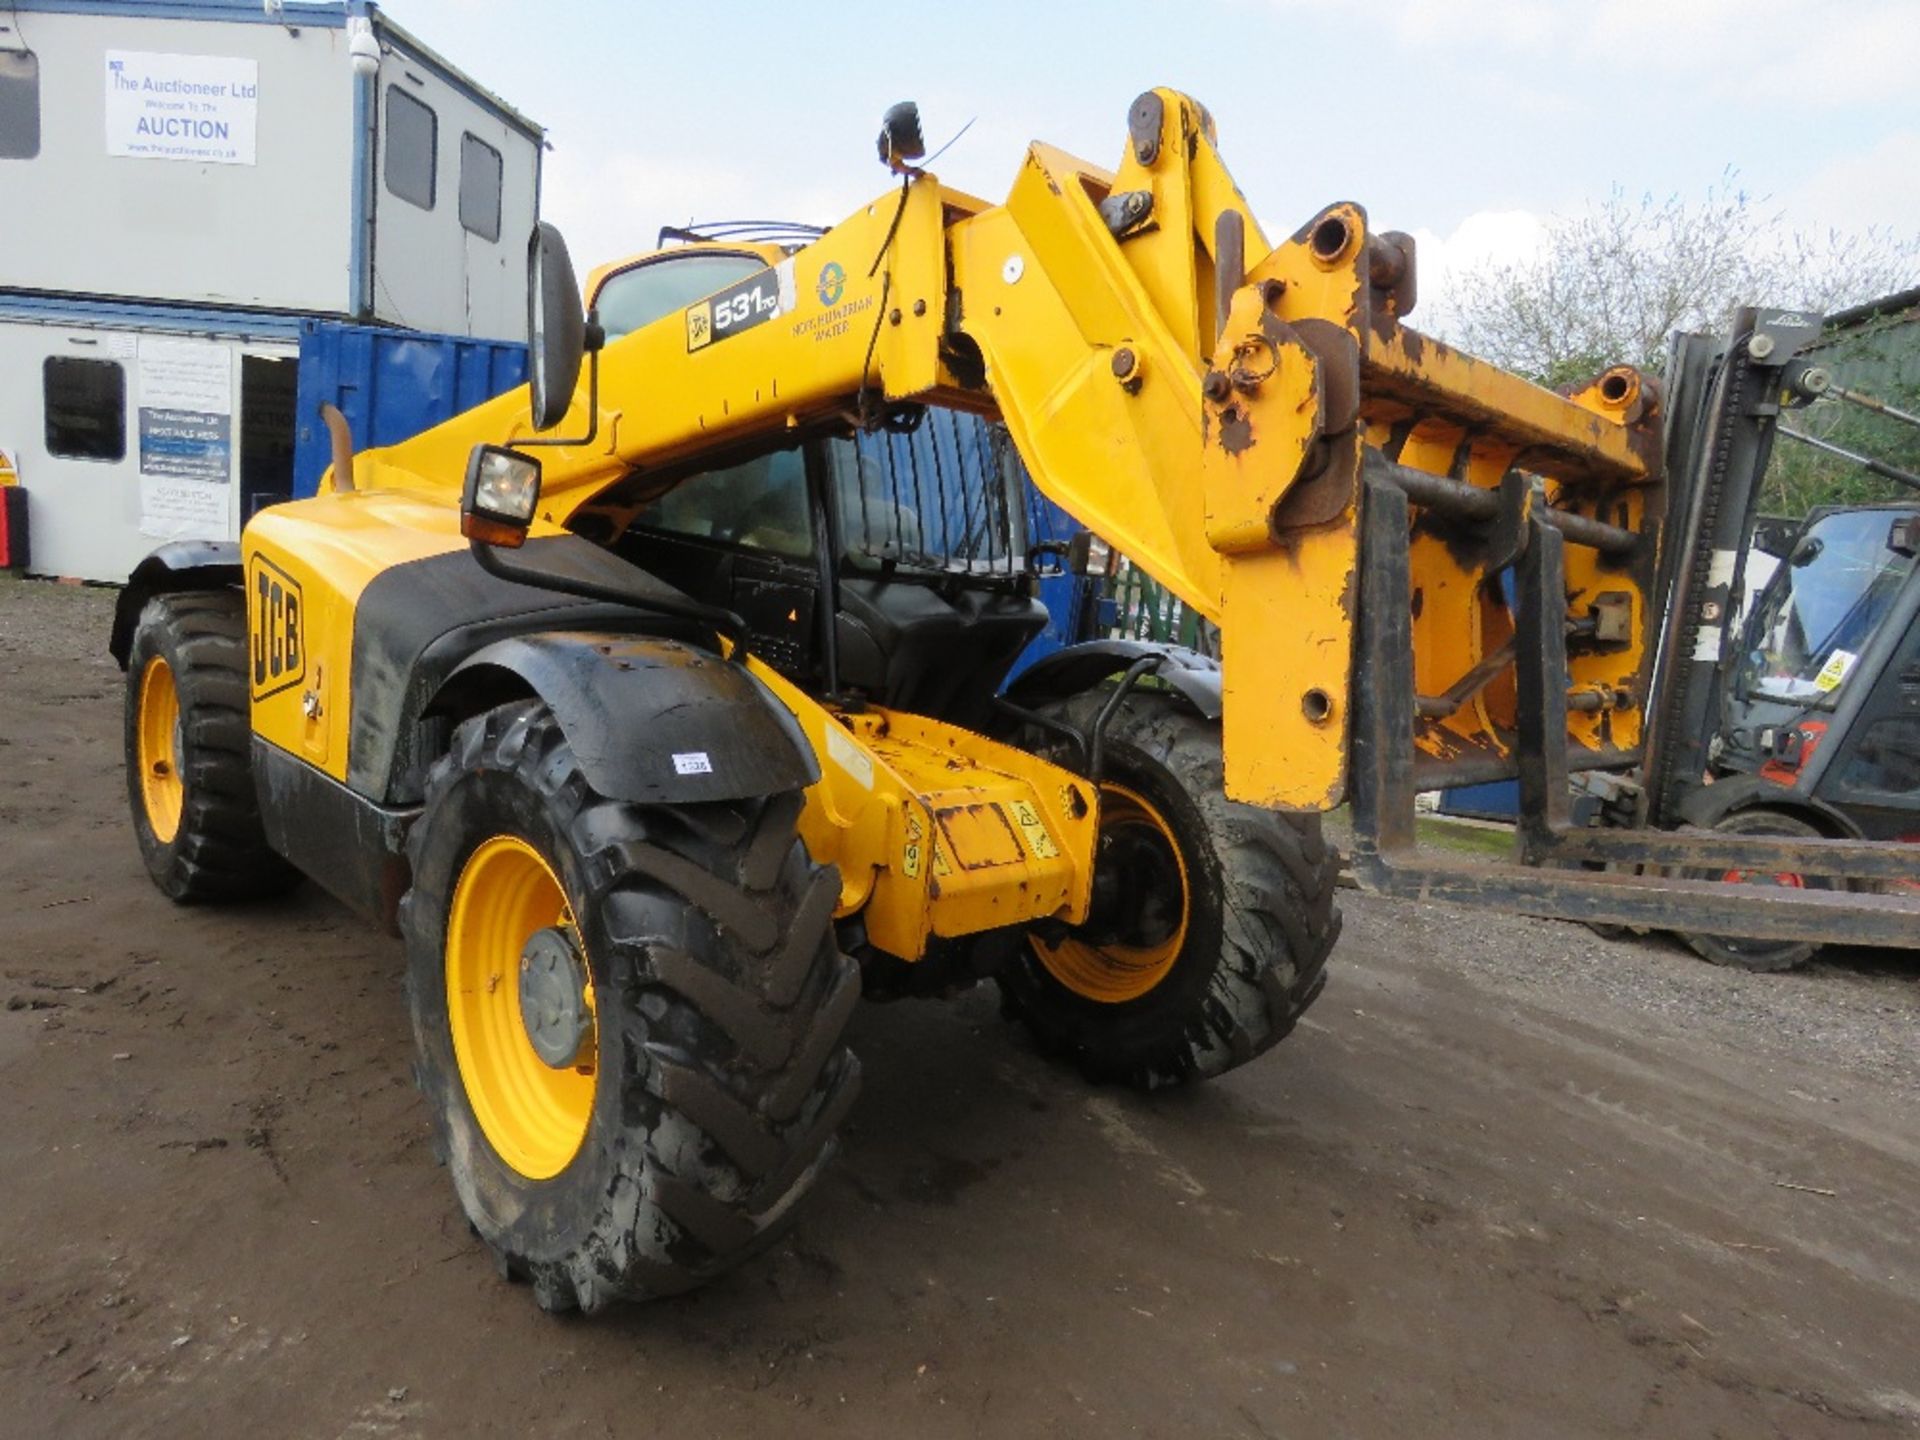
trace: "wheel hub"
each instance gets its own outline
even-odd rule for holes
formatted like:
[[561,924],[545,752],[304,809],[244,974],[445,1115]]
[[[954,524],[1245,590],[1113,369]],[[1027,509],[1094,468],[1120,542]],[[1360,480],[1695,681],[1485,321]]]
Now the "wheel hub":
[[1180,928],[1183,919],[1184,887],[1180,867],[1167,837],[1140,824],[1110,828],[1100,839],[1089,919],[1078,929],[1081,937],[1096,945],[1120,944],[1147,949],[1164,944]]
[[575,1068],[594,1021],[586,996],[587,974],[583,960],[568,934],[557,926],[536,930],[528,939],[521,953],[519,970],[520,1014],[529,1042],[541,1061],[555,1070]]
[[1112,782],[1102,783],[1101,837],[1088,920],[1054,941],[1033,933],[1030,942],[1044,966],[1062,985],[1085,998],[1112,1005],[1140,999],[1170,974],[1185,945],[1192,899],[1187,870],[1173,827],[1145,796]]

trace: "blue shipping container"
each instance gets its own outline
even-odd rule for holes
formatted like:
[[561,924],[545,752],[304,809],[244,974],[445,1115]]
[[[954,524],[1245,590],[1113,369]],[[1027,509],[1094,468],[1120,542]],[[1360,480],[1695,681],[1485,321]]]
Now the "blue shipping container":
[[330,440],[320,413],[323,404],[332,403],[348,418],[356,449],[399,443],[525,382],[527,369],[525,345],[308,319],[301,324],[293,487],[294,498],[312,497],[331,458]]

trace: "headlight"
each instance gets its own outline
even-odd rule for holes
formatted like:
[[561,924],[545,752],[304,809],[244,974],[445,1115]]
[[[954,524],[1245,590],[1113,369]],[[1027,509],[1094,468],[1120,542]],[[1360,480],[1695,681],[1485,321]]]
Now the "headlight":
[[539,461],[507,448],[480,443],[471,452],[461,505],[461,533],[470,539],[517,549],[524,541],[538,503],[541,481],[541,467]]

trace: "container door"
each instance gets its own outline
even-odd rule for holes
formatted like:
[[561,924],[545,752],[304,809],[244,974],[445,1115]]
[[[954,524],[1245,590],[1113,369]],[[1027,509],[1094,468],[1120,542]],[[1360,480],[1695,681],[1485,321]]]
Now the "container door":
[[293,498],[295,431],[295,405],[299,362],[292,356],[246,352],[240,356],[240,405],[238,466],[240,490],[240,518],[242,525],[263,507]]

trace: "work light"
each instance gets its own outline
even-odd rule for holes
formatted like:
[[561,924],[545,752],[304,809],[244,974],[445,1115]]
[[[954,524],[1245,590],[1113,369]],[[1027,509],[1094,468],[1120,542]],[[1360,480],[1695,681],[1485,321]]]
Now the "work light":
[[523,544],[538,502],[541,480],[540,462],[508,448],[481,443],[471,451],[461,504],[461,533],[470,540],[517,549]]

